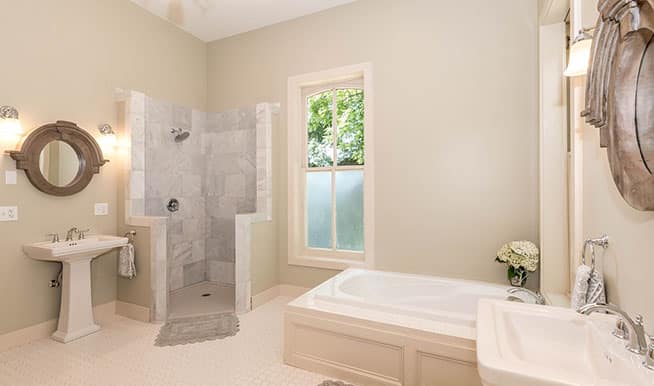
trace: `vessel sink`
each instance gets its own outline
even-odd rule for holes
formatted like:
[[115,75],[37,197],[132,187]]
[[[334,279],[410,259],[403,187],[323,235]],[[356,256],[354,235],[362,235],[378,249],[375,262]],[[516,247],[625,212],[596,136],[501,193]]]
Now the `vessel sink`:
[[581,315],[570,309],[483,299],[479,304],[477,323],[477,351],[479,372],[484,386],[510,386],[615,385],[654,386],[654,372],[642,366],[643,357],[628,351],[625,347],[625,342],[611,335],[617,318],[606,314]]
[[95,323],[92,308],[91,285],[91,260],[115,248],[121,247],[127,244],[129,239],[122,237],[99,235],[93,235],[81,240],[58,242],[40,242],[23,246],[25,254],[34,259],[53,262],[61,262],[63,266],[62,273],[62,293],[59,318],[57,331],[52,335],[53,339],[63,343],[67,343],[98,331],[100,327]]
[[38,260],[55,261],[63,262],[81,259],[94,258],[107,252],[114,248],[124,246],[127,242],[127,238],[114,236],[94,235],[82,240],[64,241],[55,243],[49,242],[42,242],[26,245],[24,247],[24,252],[30,257]]

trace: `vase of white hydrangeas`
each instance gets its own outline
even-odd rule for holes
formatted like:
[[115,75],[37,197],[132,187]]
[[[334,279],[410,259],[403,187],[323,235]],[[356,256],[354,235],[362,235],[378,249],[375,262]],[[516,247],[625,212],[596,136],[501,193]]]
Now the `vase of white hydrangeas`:
[[526,283],[529,273],[536,271],[539,261],[539,251],[536,245],[529,241],[512,241],[502,246],[497,252],[496,261],[507,265],[508,269],[507,274],[508,279],[511,285],[517,287],[523,287]]

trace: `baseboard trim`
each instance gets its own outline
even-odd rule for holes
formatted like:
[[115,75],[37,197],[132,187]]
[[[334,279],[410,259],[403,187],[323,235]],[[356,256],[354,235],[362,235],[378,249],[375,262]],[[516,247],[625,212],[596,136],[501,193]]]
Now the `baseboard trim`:
[[147,323],[151,322],[150,308],[135,304],[121,301],[116,301],[116,307],[115,314],[131,319]]
[[[52,319],[48,321],[0,335],[0,351],[5,351],[14,347],[25,345],[33,341],[50,337],[55,332],[57,328],[58,319]],[[107,303],[99,305],[93,307],[93,311],[95,319],[100,321],[109,317],[115,314],[116,306],[115,300]]]
[[282,284],[270,288],[256,295],[252,296],[252,309],[255,309],[279,296],[286,296],[296,298],[302,295],[311,289],[303,287],[284,284]]
[[280,286],[279,284],[280,290],[280,296],[287,296],[295,298],[301,296],[310,290],[312,288],[309,288],[297,286],[285,284],[281,284]]
[[279,296],[280,292],[279,286],[274,286],[258,294],[251,297],[251,306],[253,310],[269,302],[275,298]]

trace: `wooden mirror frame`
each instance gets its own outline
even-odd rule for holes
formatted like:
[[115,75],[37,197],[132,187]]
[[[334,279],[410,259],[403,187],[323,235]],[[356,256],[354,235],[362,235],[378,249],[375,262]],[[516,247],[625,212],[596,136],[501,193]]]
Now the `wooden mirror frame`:
[[[40,127],[29,134],[22,143],[19,151],[10,151],[9,155],[16,161],[16,169],[24,170],[30,182],[39,190],[47,194],[58,196],[68,196],[78,193],[88,186],[95,174],[99,173],[100,167],[109,161],[103,158],[102,150],[92,136],[72,122],[64,121],[59,121],[55,123],[47,124]],[[73,180],[66,186],[56,186],[49,182],[42,173],[40,169],[40,155],[44,148],[53,141],[61,141],[72,147],[78,157],[79,167],[77,174]]]
[[[654,176],[650,171],[643,154],[638,135],[638,126],[639,107],[636,103],[643,59],[647,52],[648,43],[654,34],[654,0],[600,0],[598,4],[599,18],[595,28],[589,68],[587,76],[586,105],[583,114],[587,122],[600,129],[600,146],[607,148],[608,158],[614,181],[621,195],[629,205],[638,210],[649,211],[654,210]],[[654,98],[645,108],[654,105]]]

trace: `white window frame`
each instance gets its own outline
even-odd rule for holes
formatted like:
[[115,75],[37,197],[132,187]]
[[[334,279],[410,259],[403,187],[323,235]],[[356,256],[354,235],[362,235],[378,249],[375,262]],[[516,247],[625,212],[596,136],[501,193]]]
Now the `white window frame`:
[[[330,269],[363,268],[374,268],[374,143],[372,66],[369,62],[319,72],[290,77],[288,83],[288,264],[295,265]],[[340,88],[357,80],[363,85],[356,86],[364,91],[364,205],[364,253],[316,249],[306,247],[305,212],[305,180],[307,136],[306,119],[306,94],[319,91],[322,86]],[[335,237],[336,229],[332,229]],[[330,167],[325,169],[334,170]]]

